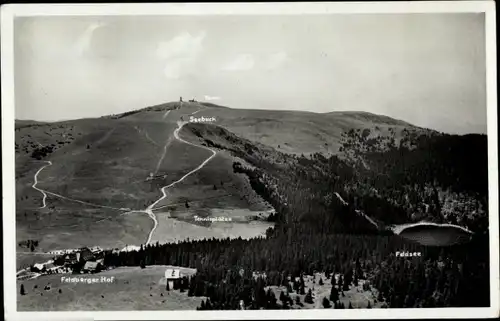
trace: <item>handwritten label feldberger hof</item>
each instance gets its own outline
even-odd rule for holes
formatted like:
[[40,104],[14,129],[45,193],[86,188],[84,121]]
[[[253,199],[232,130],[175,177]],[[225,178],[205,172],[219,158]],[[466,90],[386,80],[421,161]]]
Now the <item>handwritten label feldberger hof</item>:
[[114,276],[109,277],[103,276],[99,277],[61,277],[61,283],[80,283],[89,284],[108,283],[112,283],[116,280]]

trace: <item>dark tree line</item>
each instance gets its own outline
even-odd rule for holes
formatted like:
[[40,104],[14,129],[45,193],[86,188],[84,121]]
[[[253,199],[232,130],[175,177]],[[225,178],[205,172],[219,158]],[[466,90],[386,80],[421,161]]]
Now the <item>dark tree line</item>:
[[[338,301],[339,292],[347,290],[361,279],[368,279],[379,292],[379,301],[386,300],[391,307],[488,306],[488,266],[475,261],[488,253],[486,248],[483,252],[461,246],[456,248],[429,248],[408,242],[396,236],[365,236],[304,234],[290,239],[285,235],[268,239],[204,240],[162,245],[149,245],[139,252],[123,252],[119,254],[106,254],[105,264],[112,266],[130,266],[164,264],[191,267],[198,271],[189,281],[188,295],[208,297],[214,309],[238,309],[240,300],[244,300],[246,308],[278,308],[263,292],[265,287],[271,285],[284,285],[289,276],[293,279],[318,271],[326,271],[343,275],[337,284],[339,291],[332,293],[329,299],[333,302]],[[403,249],[413,251],[422,251],[424,259],[414,258],[395,258],[394,251]],[[303,284],[299,281],[291,286],[296,293],[306,294]],[[484,246],[483,242],[478,242],[473,246]],[[259,271],[265,277],[252,274]]]

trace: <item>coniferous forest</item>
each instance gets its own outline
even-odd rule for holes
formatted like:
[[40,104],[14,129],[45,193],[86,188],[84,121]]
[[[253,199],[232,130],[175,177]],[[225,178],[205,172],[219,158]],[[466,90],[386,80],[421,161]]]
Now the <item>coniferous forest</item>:
[[[331,275],[342,274],[342,284],[336,284],[328,298],[321,298],[323,308],[349,308],[338,302],[339,292],[360,280],[367,280],[379,293],[378,301],[385,301],[388,308],[475,307],[489,306],[489,246],[487,222],[487,161],[486,136],[475,135],[469,136],[433,135],[408,136],[413,146],[402,144],[383,149],[367,148],[356,156],[364,166],[357,165],[337,155],[326,156],[319,154],[297,156],[284,154],[237,137],[223,129],[201,124],[189,124],[186,129],[206,145],[228,152],[241,160],[233,162],[233,171],[248,178],[254,190],[275,208],[276,214],[268,218],[276,224],[266,232],[266,238],[244,239],[209,239],[168,244],[147,245],[136,252],[106,253],[105,266],[171,265],[196,268],[198,272],[190,278],[184,278],[179,286],[191,296],[206,297],[199,309],[241,309],[241,299],[245,309],[286,309],[290,306],[287,296],[279,298],[265,288],[271,285],[288,285],[291,279],[291,291],[307,295],[302,277],[319,271]],[[417,221],[422,217],[435,222],[465,222],[474,233],[470,242],[445,246],[425,246],[392,233],[387,225]],[[349,132],[344,149],[350,149],[349,145],[366,143],[368,134]],[[465,206],[447,211],[447,202],[454,197],[466,202]],[[396,257],[396,251],[421,252],[421,257]],[[372,218],[376,225],[368,221],[358,210]],[[476,215],[467,215],[466,210],[475,211]]]

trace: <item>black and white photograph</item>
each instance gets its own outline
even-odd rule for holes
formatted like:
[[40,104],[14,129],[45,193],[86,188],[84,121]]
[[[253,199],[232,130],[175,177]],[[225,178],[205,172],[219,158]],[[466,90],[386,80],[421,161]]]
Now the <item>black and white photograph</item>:
[[138,319],[335,318],[498,317],[498,185],[495,10],[492,1],[448,1],[428,3],[275,3],[205,4],[11,5],[2,7],[2,138],[4,273],[6,320],[91,318],[97,320]]

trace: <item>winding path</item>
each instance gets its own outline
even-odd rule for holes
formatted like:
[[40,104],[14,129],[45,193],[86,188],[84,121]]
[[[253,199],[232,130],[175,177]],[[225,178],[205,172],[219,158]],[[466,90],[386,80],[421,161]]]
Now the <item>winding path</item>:
[[164,114],[163,119],[165,119],[171,111],[172,110],[169,110]]
[[[205,146],[198,145],[187,141],[179,137],[179,131],[189,122],[183,121],[177,121],[177,127],[174,132],[174,138],[181,142],[210,151],[213,154],[210,156],[197,167],[180,178],[180,179],[161,188],[162,196],[144,210],[132,210],[128,208],[118,208],[102,205],[87,202],[71,198],[41,189],[35,186],[38,184],[38,174],[45,168],[52,165],[52,161],[44,161],[47,163],[38,170],[34,176],[34,181],[33,188],[43,194],[43,206],[39,208],[46,208],[46,202],[47,194],[66,200],[75,202],[95,207],[124,211],[126,212],[120,215],[124,215],[132,213],[146,213],[153,220],[154,225],[148,235],[146,246],[151,242],[151,238],[158,225],[158,221],[155,214],[153,212],[155,206],[168,196],[166,190],[167,189],[181,182],[191,175],[195,173],[201,169],[218,153],[214,150]],[[164,147],[164,151],[157,166],[158,168],[165,156],[167,148],[172,139],[168,139]],[[163,118],[165,119],[171,111],[169,110],[164,114]],[[204,109],[201,109],[189,115],[190,116],[202,111]]]
[[75,202],[94,207],[104,208],[122,211],[129,211],[132,209],[126,208],[118,208],[102,205],[87,202],[71,198],[45,190],[41,189],[35,186],[38,184],[38,174],[45,168],[52,165],[52,161],[45,161],[47,164],[43,166],[35,173],[34,178],[34,183],[31,187],[43,194],[43,206],[39,208],[41,209],[46,207],[46,202],[47,194],[55,197],[70,201]]
[[[181,182],[189,176],[203,168],[216,154],[216,151],[207,147],[199,145],[186,141],[179,137],[179,133],[183,126],[189,122],[179,121],[177,123],[178,127],[174,132],[174,136],[177,140],[190,145],[208,150],[212,152],[212,155],[210,156],[197,167],[191,171],[186,174],[178,180],[172,183],[161,188],[162,196],[143,211],[135,211],[138,212],[144,212],[148,214],[153,221],[154,225],[149,234],[146,243],[147,246],[151,242],[151,238],[158,225],[158,221],[155,214],[153,212],[155,206],[161,201],[167,197],[166,189],[167,189]],[[167,145],[171,142],[168,140],[164,148],[165,151],[161,159],[162,160],[166,152]],[[193,115],[201,110],[199,110],[189,115]]]
[[169,137],[163,148],[163,152],[159,160],[155,169],[155,176],[158,172],[159,168],[161,165],[166,154],[167,149],[170,144],[172,140],[171,137]]
[[[189,142],[179,137],[179,133],[183,126],[189,122],[183,121],[178,121],[176,130],[174,132],[174,138],[183,143],[208,150],[213,154],[210,156],[197,167],[186,174],[176,181],[161,188],[162,196],[144,210],[134,210],[127,208],[118,208],[85,202],[67,197],[41,189],[36,186],[38,183],[38,174],[45,168],[52,165],[52,161],[44,161],[48,163],[43,166],[35,173],[34,178],[33,188],[43,194],[43,206],[39,208],[46,208],[46,202],[47,194],[63,199],[91,206],[124,211],[121,215],[124,215],[132,213],[146,213],[153,220],[154,225],[148,235],[146,246],[151,242],[151,238],[158,225],[158,221],[155,214],[153,212],[155,206],[160,202],[167,197],[166,189],[167,189],[181,182],[191,175],[195,173],[201,169],[215,156],[217,152],[210,148]],[[171,141],[170,138],[164,146],[164,152],[161,158],[160,164],[166,153],[167,148]],[[165,113],[164,119],[169,115],[170,110]],[[203,109],[201,109],[189,115],[189,116],[199,112]],[[17,272],[18,275],[23,270]]]
[[44,190],[37,188],[36,186],[38,183],[38,176],[39,174],[45,167],[53,165],[51,161],[45,161],[47,164],[43,166],[35,173],[34,178],[34,182],[32,186],[34,189],[42,193],[43,195],[43,201],[42,199],[43,206],[39,208],[41,209],[46,207],[46,201],[47,195]]

